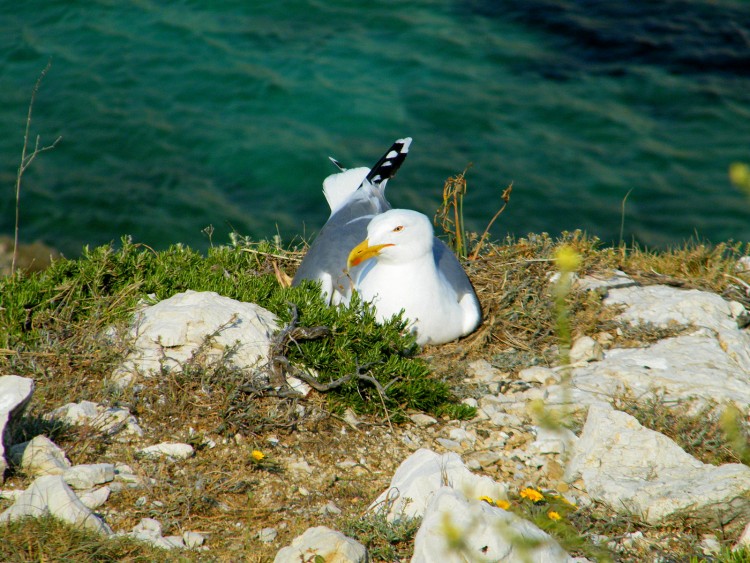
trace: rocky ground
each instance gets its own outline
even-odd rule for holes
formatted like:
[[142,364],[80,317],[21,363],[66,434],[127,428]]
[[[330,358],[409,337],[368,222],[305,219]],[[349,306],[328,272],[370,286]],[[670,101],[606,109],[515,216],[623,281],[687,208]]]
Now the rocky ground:
[[[229,405],[204,381],[180,377],[210,334],[236,314],[257,328],[239,340],[266,348],[274,328],[264,312],[208,294],[185,294],[142,310],[138,344],[107,380],[107,394],[97,395],[83,371],[62,390],[8,374],[0,380],[3,418],[23,422],[25,442],[4,444],[9,467],[0,502],[1,520],[49,514],[83,525],[101,536],[123,535],[195,560],[311,561],[316,553],[331,561],[361,561],[366,547],[373,561],[526,560],[565,560],[678,561],[708,556],[745,540],[742,533],[750,518],[750,468],[740,462],[744,454],[717,430],[723,418],[742,438],[750,399],[750,335],[747,330],[746,266],[740,262],[732,289],[722,294],[688,287],[673,276],[631,275],[600,266],[570,279],[576,299],[568,311],[574,319],[569,364],[552,327],[507,312],[510,296],[523,298],[524,282],[474,267],[470,272],[486,311],[486,322],[476,334],[456,344],[423,350],[437,377],[447,380],[463,403],[477,407],[477,416],[464,422],[413,411],[405,422],[329,410],[325,395],[292,382],[304,396],[248,398],[245,415],[256,421],[251,431],[228,434],[220,430]],[[536,271],[534,291],[552,293],[559,280],[545,259]],[[200,359],[210,369],[219,369],[223,348],[238,339],[231,334]],[[149,374],[168,351],[170,370]],[[237,353],[238,361],[255,362],[255,348]],[[162,337],[157,347],[148,330]],[[519,253],[513,260],[534,264]]]

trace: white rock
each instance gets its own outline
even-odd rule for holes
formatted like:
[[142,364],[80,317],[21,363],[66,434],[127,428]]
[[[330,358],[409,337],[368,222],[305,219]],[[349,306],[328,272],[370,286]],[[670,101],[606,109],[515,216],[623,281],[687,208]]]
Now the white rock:
[[460,443],[469,447],[473,446],[475,443],[477,438],[475,432],[470,432],[462,428],[454,428],[449,430],[449,435],[450,439]]
[[111,535],[112,531],[106,524],[81,502],[74,492],[64,481],[61,475],[47,475],[37,478],[27,490],[18,498],[14,504],[0,515],[0,522],[9,521],[25,517],[40,517],[48,514],[74,525],[80,525],[90,530],[106,535]]
[[727,464],[718,467],[702,463],[685,452],[668,437],[643,427],[634,417],[605,405],[590,406],[588,417],[580,438],[574,445],[565,478],[570,482],[581,479],[589,496],[593,499],[606,503],[616,512],[635,513],[650,523],[657,523],[670,516],[685,512],[695,512],[703,518],[716,520],[716,524],[750,519],[750,467],[740,464]]
[[161,523],[154,519],[150,518],[144,518],[133,528],[132,532],[123,535],[131,537],[140,541],[146,542],[156,547],[167,550],[176,549],[182,549],[186,547],[184,540],[184,534],[181,536],[170,536],[162,537],[162,528]]
[[659,327],[668,327],[675,324],[705,328],[715,332],[721,346],[732,359],[745,371],[750,373],[750,334],[737,328],[737,324],[733,317],[729,303],[717,294],[696,290],[685,290],[659,285],[638,288],[627,288],[611,290],[604,301],[604,305],[623,305],[627,308],[619,317],[633,324],[650,323]]
[[503,484],[497,483],[489,477],[476,475],[468,469],[457,454],[451,453],[440,455],[428,449],[420,449],[404,461],[397,469],[388,488],[369,507],[369,511],[385,512],[388,522],[405,518],[423,517],[426,507],[436,492],[443,486],[449,486],[461,492],[468,498],[477,498],[487,496],[494,499],[507,497],[507,487]]
[[287,464],[287,468],[290,472],[297,473],[313,474],[313,469],[306,460],[302,459],[297,459],[299,460],[294,460]]
[[69,403],[46,414],[44,418],[48,420],[56,420],[74,425],[88,425],[99,431],[109,435],[113,435],[123,431],[126,435],[142,436],[144,434],[137,421],[127,408],[115,407],[109,408],[90,401],[82,401],[78,403]]
[[39,435],[30,441],[15,445],[9,450],[14,463],[31,476],[60,475],[70,468],[72,464],[67,458],[64,451],[45,436]]
[[536,435],[536,439],[529,446],[541,454],[562,454],[569,450],[578,438],[572,431],[567,428],[561,426],[556,428],[534,427]]
[[171,370],[180,370],[182,364],[191,358],[196,349],[204,344],[207,336],[213,335],[207,354],[209,360],[219,359],[227,348],[237,346],[230,360],[236,367],[249,369],[266,360],[272,335],[278,330],[277,318],[272,313],[253,303],[244,303],[210,292],[197,292],[188,290],[140,311],[136,316],[132,334],[134,341],[135,351],[113,375],[115,381],[126,381],[134,371],[146,375],[160,373],[162,365]]
[[162,525],[158,520],[151,518],[142,518],[140,522],[133,527],[133,534],[139,535],[139,539],[150,538],[158,538],[162,536]]
[[[503,427],[512,427],[521,428],[523,424],[519,417],[515,415],[502,412],[494,412],[490,418],[493,424]],[[507,433],[504,437],[504,439],[507,439]]]
[[177,460],[186,459],[194,455],[194,449],[191,445],[183,443],[167,442],[162,443],[150,446],[140,449],[138,453],[147,457],[160,457],[165,456]]
[[111,490],[109,486],[105,486],[81,492],[77,495],[84,505],[91,510],[95,510],[104,504],[108,500]]
[[601,344],[589,336],[583,336],[575,340],[572,345],[569,353],[570,355],[570,362],[573,363],[598,361],[603,358],[603,350]]
[[471,453],[469,458],[467,461],[467,466],[472,469],[476,470],[492,466],[503,458],[503,452],[493,451],[476,451]]
[[63,478],[68,485],[75,489],[81,490],[90,489],[97,485],[113,481],[115,474],[113,464],[105,463],[99,463],[97,464],[87,464],[77,465],[72,467],[63,473]]
[[4,482],[4,473],[8,466],[5,456],[5,449],[10,446],[9,441],[9,433],[7,427],[12,418],[20,415],[32,397],[35,382],[31,379],[13,375],[0,376],[0,483]]
[[321,507],[318,511],[319,514],[326,515],[339,515],[342,511],[333,501],[329,501],[329,502]]
[[481,382],[489,382],[502,375],[501,371],[491,365],[488,361],[480,359],[470,363],[468,366],[468,374],[473,380]]
[[[449,487],[443,487],[438,490],[425,510],[424,518],[414,540],[414,554],[411,563],[436,563],[492,562],[525,563],[530,561],[555,563],[572,562],[572,558],[547,534],[530,522],[502,509],[477,500],[469,500],[461,492]],[[466,550],[457,549],[450,538],[459,537]]]
[[165,536],[154,542],[153,542],[157,547],[161,547],[165,549],[182,549],[186,547],[182,535],[179,536],[175,535],[171,535],[169,536]]
[[711,331],[700,329],[693,334],[663,339],[646,348],[615,349],[607,351],[604,360],[572,369],[570,383],[547,387],[547,402],[551,404],[568,404],[578,407],[600,402],[624,390],[632,392],[635,396],[642,397],[653,395],[655,391],[663,392],[665,400],[678,401],[693,398],[718,402],[732,401],[743,407],[750,405],[750,374],[725,353],[720,342],[716,339]]
[[598,276],[586,276],[574,281],[573,288],[583,291],[593,291],[601,289],[605,290],[623,287],[627,287],[636,285],[633,279],[623,272],[619,270],[614,270]]
[[417,425],[421,427],[425,427],[433,425],[437,423],[437,419],[433,417],[423,413],[411,414],[409,418]]
[[201,534],[197,532],[189,531],[185,531],[182,536],[183,541],[186,547],[192,549],[198,548],[203,545],[205,541],[205,537]]
[[323,526],[308,528],[301,536],[294,539],[291,545],[283,548],[277,553],[273,563],[298,563],[302,561],[313,561],[318,556],[328,563],[366,563],[368,559],[367,550],[362,544],[338,532]]
[[302,380],[291,376],[287,376],[286,381],[290,388],[300,394],[303,398],[308,396],[312,390],[312,387]]
[[443,438],[437,438],[435,441],[446,449],[453,452],[461,452],[465,449],[460,443],[454,440]]
[[264,543],[273,543],[278,535],[278,531],[274,528],[270,527],[266,527],[259,531],[257,536],[259,540]]
[[519,371],[518,375],[521,380],[530,383],[548,384],[554,382],[560,382],[561,376],[551,369],[539,366],[533,366]]

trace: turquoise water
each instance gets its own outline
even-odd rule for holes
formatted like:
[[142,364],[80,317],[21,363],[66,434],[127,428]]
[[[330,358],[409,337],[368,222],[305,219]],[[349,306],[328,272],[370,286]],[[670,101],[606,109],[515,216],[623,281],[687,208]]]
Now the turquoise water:
[[126,234],[157,249],[179,241],[201,249],[210,244],[202,229],[212,224],[214,243],[225,243],[231,230],[257,238],[311,236],[328,217],[320,182],[332,171],[329,154],[348,166],[371,165],[397,137],[414,137],[409,159],[387,189],[392,204],[433,214],[440,201],[443,181],[472,163],[465,211],[470,229],[481,230],[498,207],[501,190],[513,181],[513,200],[492,231],[496,237],[582,228],[610,243],[620,240],[621,204],[628,191],[623,238],[661,248],[695,236],[711,240],[750,240],[750,199],[730,186],[726,170],[732,161],[750,162],[750,3],[721,1],[668,1],[649,3],[576,1],[478,2],[362,2],[305,0],[266,3],[241,1],[124,2],[101,0],[15,3],[0,0],[0,234],[14,231],[14,187],[30,93],[40,71],[52,60],[36,100],[31,131],[46,145],[61,135],[59,146],[38,156],[24,176],[21,203],[21,239],[40,239],[74,256],[84,244],[104,244]]

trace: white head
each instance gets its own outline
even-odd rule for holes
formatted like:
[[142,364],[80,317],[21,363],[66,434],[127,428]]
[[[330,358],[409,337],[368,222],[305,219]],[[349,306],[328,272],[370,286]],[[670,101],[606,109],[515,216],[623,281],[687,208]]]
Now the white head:
[[368,225],[367,229],[368,237],[351,251],[348,260],[348,267],[355,266],[368,259],[377,257],[378,261],[385,263],[400,263],[410,261],[423,256],[432,252],[434,232],[432,225],[427,216],[413,210],[393,209],[375,216]]

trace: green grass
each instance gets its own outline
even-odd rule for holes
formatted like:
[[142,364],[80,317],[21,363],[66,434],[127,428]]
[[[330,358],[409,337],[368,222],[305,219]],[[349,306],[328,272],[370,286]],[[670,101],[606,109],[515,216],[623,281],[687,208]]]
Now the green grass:
[[[291,320],[291,304],[297,307],[301,327],[326,326],[329,330],[326,335],[310,340],[302,340],[285,348],[288,359],[295,365],[317,371],[321,383],[328,383],[359,370],[376,379],[386,390],[380,393],[373,384],[356,377],[328,393],[332,407],[340,411],[349,406],[358,412],[387,414],[392,421],[402,419],[405,410],[414,409],[461,418],[473,416],[473,409],[457,403],[446,384],[432,378],[427,364],[416,356],[417,349],[413,336],[404,332],[405,322],[397,318],[382,325],[376,323],[373,308],[355,301],[350,307],[328,307],[320,300],[318,287],[311,283],[295,288],[283,288],[272,273],[271,261],[261,253],[251,253],[238,246],[211,247],[206,257],[180,244],[158,253],[124,238],[120,250],[108,245],[84,251],[83,256],[77,260],[59,259],[43,272],[28,274],[20,273],[0,279],[0,345],[11,368],[27,373],[43,362],[45,351],[69,348],[73,341],[81,343],[80,348],[104,350],[101,333],[111,326],[126,323],[141,299],[162,300],[184,290],[211,291],[241,301],[257,303],[273,312],[286,324]],[[103,362],[115,363],[118,358],[114,353]],[[85,347],[81,342],[82,337],[88,340]],[[74,355],[83,351],[69,350]]]
[[404,561],[410,559],[413,552],[413,540],[422,522],[422,518],[403,518],[391,523],[386,520],[385,514],[369,514],[363,517],[345,520],[340,526],[340,531],[347,536],[355,539],[366,547],[371,561]]

